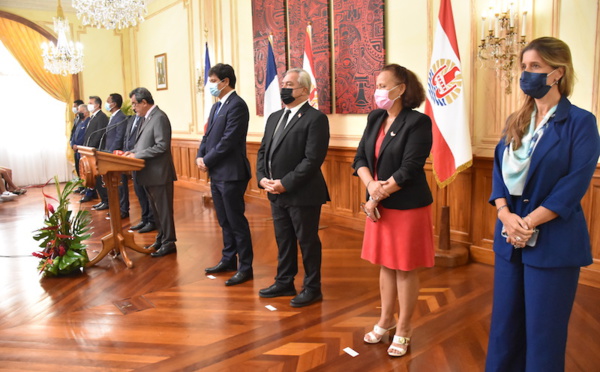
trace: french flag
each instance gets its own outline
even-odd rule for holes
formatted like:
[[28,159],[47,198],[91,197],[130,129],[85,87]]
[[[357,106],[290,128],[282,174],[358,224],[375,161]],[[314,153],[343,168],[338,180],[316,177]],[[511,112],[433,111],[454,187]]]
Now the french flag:
[[265,123],[271,114],[281,109],[280,86],[277,72],[275,59],[271,40],[269,37],[267,61],[264,101],[264,115]]
[[433,145],[431,150],[433,158],[433,170],[438,186],[442,189],[454,180],[458,173],[472,165],[472,153],[470,133],[465,107],[464,94],[464,84],[452,10],[450,0],[441,0],[438,23],[436,29],[430,66],[428,73],[426,91],[427,99],[425,109],[425,113],[430,116],[433,123]]
[[207,126],[211,108],[214,102],[214,99],[210,92],[206,88],[209,78],[209,71],[211,68],[208,45],[206,42],[205,46],[205,50],[204,73],[204,110],[205,128],[204,132],[206,132],[206,128]]

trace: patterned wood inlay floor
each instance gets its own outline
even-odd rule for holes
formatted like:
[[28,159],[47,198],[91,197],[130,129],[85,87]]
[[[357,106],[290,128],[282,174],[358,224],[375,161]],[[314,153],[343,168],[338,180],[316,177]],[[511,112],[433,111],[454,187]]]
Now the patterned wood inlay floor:
[[[220,232],[213,209],[203,205],[200,192],[176,187],[175,206],[178,254],[155,259],[131,251],[134,268],[128,270],[119,259],[107,258],[81,275],[63,278],[40,279],[36,272],[37,260],[29,255],[37,248],[30,233],[41,226],[43,207],[40,189],[32,189],[15,201],[0,204],[0,274],[2,278],[0,314],[0,369],[58,371],[195,371],[483,371],[491,311],[493,267],[473,263],[454,269],[434,268],[420,271],[421,287],[415,316],[413,342],[406,357],[392,359],[385,353],[391,339],[386,335],[381,344],[367,345],[361,339],[376,321],[379,313],[378,268],[360,259],[362,233],[333,224],[324,217],[323,224],[329,226],[320,232],[323,243],[323,302],[301,309],[289,307],[290,298],[260,299],[256,292],[272,283],[276,265],[276,248],[268,206],[256,201],[247,203],[247,213],[251,226],[255,251],[254,280],[235,287],[225,287],[224,282],[231,274],[219,275],[211,280],[204,275],[204,268],[216,264],[220,257]],[[567,354],[567,371],[600,371],[600,290],[580,285],[572,316]],[[109,229],[105,212],[94,212],[94,235],[90,243],[90,252],[99,250],[99,240]],[[124,224],[138,223],[139,208],[132,193],[132,218]],[[138,244],[151,244],[154,234],[135,234]],[[359,353],[355,358],[343,351],[348,347]],[[79,208],[78,199],[73,198],[73,206]],[[296,280],[296,287],[300,290],[301,280]]]

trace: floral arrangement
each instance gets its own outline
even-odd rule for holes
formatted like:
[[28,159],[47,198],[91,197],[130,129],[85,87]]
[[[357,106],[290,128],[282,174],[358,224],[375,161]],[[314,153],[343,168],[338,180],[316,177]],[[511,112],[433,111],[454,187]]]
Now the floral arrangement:
[[[54,176],[57,191],[58,199],[44,193],[44,208],[45,214],[44,227],[34,231],[33,239],[41,242],[40,246],[44,250],[32,254],[41,259],[37,269],[46,276],[53,276],[69,274],[76,270],[80,270],[89,262],[86,247],[82,242],[91,236],[90,229],[91,216],[89,211],[81,210],[75,213],[68,208],[70,203],[69,198],[75,188],[82,184],[82,180],[71,181],[67,182],[61,191],[58,177]],[[56,208],[48,202],[48,198],[59,203]]]

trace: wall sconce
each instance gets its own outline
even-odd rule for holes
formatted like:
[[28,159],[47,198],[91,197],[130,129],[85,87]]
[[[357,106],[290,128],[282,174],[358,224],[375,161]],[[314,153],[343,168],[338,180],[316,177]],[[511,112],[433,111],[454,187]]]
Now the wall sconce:
[[[527,44],[526,37],[526,33],[527,11],[523,11],[519,17],[519,9],[513,1],[502,0],[499,5],[490,7],[486,17],[485,11],[481,19],[481,42],[478,48],[478,58],[483,66],[495,70],[498,76],[501,76],[506,85],[505,92],[508,95],[512,93],[512,83],[515,76],[515,68],[518,63],[517,59],[519,51]],[[519,18],[521,19],[521,26],[520,31],[518,28]]]
[[196,65],[196,73],[198,77],[197,80],[197,93],[203,93],[204,89],[204,72],[199,62]]

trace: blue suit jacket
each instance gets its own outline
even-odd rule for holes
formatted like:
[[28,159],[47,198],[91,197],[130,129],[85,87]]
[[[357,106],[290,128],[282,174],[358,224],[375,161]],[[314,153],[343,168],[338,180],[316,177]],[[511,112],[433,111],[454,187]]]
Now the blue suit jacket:
[[[507,198],[510,211],[524,217],[540,205],[558,214],[557,218],[538,226],[539,234],[535,247],[525,247],[522,252],[522,260],[524,264],[539,267],[561,267],[584,266],[592,263],[590,240],[586,222],[580,202],[586,192],[600,156],[600,141],[596,119],[591,113],[572,105],[568,99],[563,97],[533,153],[522,196],[510,196],[502,177],[502,160],[507,146],[502,139],[495,149],[492,192],[489,202],[493,204],[496,198]],[[514,249],[501,235],[502,224],[498,218],[495,229],[494,251],[506,259],[510,259]]]
[[104,141],[101,145],[102,150],[106,150],[112,152],[115,150],[123,150],[123,146],[124,142],[125,132],[127,125],[127,117],[120,109],[112,115],[106,128],[106,133]]
[[222,105],[215,118],[216,103],[211,109],[208,128],[203,137],[196,157],[202,157],[212,180],[219,181],[238,181],[249,180],[251,176],[250,166],[246,153],[246,139],[249,122],[249,110],[244,100],[233,92]]

